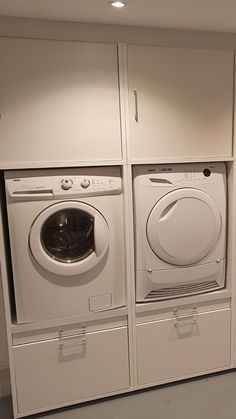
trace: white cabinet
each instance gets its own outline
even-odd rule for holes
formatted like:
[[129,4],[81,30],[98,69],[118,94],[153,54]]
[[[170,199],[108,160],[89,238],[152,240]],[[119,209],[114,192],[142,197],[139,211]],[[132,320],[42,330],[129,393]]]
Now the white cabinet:
[[138,371],[138,385],[146,385],[157,382],[179,378],[179,379],[193,375],[210,372],[212,370],[226,367],[230,365],[230,308],[217,310],[195,314],[194,312],[183,313],[180,309],[180,314],[176,317],[160,320],[141,323],[137,325],[137,349]]
[[49,164],[55,162],[69,165],[72,162],[119,160],[122,160],[119,106],[119,85],[118,76],[117,45],[75,42],[1,38],[0,43],[1,64],[0,69],[0,131],[1,145],[0,162],[5,168],[9,164],[21,167],[29,167],[34,163]]
[[129,386],[129,373],[127,327],[120,327],[112,329],[87,333],[86,335],[75,335],[60,339],[50,339],[40,342],[36,342],[18,345],[13,348],[14,363],[17,394],[18,411],[22,414],[42,409],[45,410],[53,407],[78,401],[83,399],[90,398],[120,390],[126,390]]
[[232,125],[233,103],[233,78],[234,58],[233,51],[209,50],[170,48],[163,48],[147,46],[132,46],[128,47],[128,67],[130,110],[131,154],[131,161],[166,159],[186,158],[232,156]]
[[1,275],[0,276],[0,369],[8,367],[8,360],[7,341],[6,331],[5,318],[4,305],[2,292]]

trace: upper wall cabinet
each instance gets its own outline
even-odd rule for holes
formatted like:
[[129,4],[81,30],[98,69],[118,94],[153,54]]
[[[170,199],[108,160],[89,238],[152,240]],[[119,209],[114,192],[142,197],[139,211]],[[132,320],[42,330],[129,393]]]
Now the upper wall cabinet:
[[91,161],[122,160],[119,106],[119,92],[117,46],[113,44],[104,44],[23,39],[0,38],[0,55],[1,59],[0,72],[0,134],[1,142],[0,163],[6,167],[8,163],[23,166],[27,166],[32,163],[45,163],[49,165],[53,162],[63,163]]
[[232,132],[234,55],[232,51],[209,50],[152,47],[146,46],[128,46],[128,69],[130,106],[131,156],[132,160],[164,159],[232,156]]

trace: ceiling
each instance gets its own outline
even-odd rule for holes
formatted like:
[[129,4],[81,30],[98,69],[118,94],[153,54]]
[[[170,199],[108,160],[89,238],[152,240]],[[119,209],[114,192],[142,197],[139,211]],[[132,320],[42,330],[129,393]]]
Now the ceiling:
[[128,25],[152,27],[182,29],[202,30],[226,32],[236,32],[236,0],[127,0],[127,7],[120,9],[116,9],[109,5],[106,0],[0,0],[0,16],[9,16],[59,20],[87,23],[98,23],[122,25]]

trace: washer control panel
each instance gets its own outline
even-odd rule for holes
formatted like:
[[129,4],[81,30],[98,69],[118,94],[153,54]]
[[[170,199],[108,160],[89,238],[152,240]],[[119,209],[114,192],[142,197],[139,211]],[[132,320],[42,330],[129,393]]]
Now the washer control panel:
[[52,178],[53,182],[53,194],[57,196],[74,194],[85,195],[99,195],[113,193],[117,193],[121,192],[122,188],[121,183],[121,177],[88,176],[56,176]]
[[117,194],[122,193],[122,183],[121,176],[72,175],[68,174],[68,175],[51,176],[21,177],[13,177],[6,180],[6,184],[8,196],[12,199],[29,200],[52,199],[63,198],[67,196],[71,198],[75,197]]

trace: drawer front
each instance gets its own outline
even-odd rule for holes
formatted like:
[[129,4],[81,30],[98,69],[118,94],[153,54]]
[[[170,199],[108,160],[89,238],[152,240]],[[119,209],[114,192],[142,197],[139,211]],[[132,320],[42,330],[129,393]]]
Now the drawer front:
[[127,328],[121,326],[120,328],[91,333],[84,336],[73,336],[62,339],[58,339],[16,346],[14,348],[14,356],[18,406],[19,414],[48,408],[94,396],[117,391],[129,387],[129,374]]
[[172,319],[150,322],[137,325],[137,349],[138,371],[138,385],[150,384],[164,380],[187,376],[198,373],[206,373],[211,370],[224,367],[230,365],[230,308],[206,313],[181,316]]

